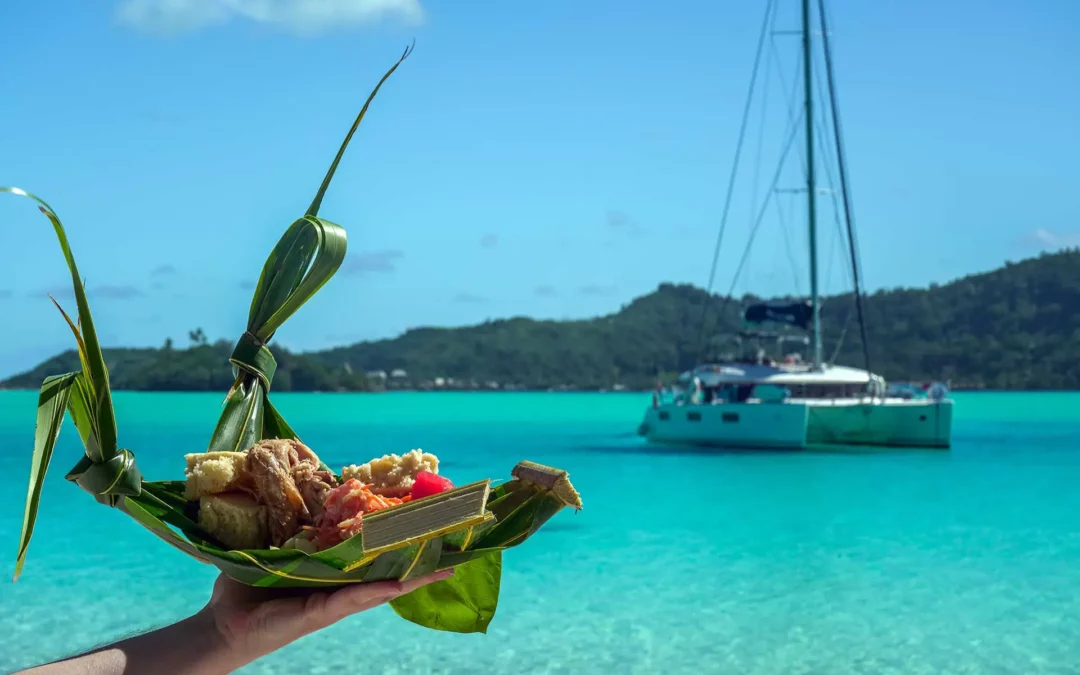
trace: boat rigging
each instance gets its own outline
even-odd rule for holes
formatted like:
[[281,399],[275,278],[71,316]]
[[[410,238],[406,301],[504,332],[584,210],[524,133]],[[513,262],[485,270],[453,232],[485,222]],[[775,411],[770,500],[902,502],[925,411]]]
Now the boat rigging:
[[[697,365],[677,378],[674,400],[666,404],[658,391],[638,431],[652,442],[663,442],[760,447],[804,447],[823,444],[942,447],[950,446],[952,405],[944,385],[928,386],[926,398],[892,395],[883,378],[870,371],[870,356],[862,298],[862,286],[847,163],[842,138],[832,53],[824,0],[816,0],[827,86],[814,74],[813,0],[800,0],[801,38],[801,106],[794,103],[798,89],[793,87],[789,107],[789,129],[782,142],[779,165],[772,177],[764,203],[754,213],[746,247],[735,268],[731,288],[716,304],[711,301],[735,189],[735,177],[740,163],[767,36],[775,22],[779,0],[768,0],[762,25],[708,278],[709,299],[703,304],[699,328]],[[718,322],[723,322],[770,201],[780,192],[805,194],[809,290],[808,299],[752,303],[742,311],[744,329],[727,331],[741,352],[734,357],[708,363],[706,335],[710,308],[717,305]],[[846,243],[855,312],[860,328],[863,369],[835,365],[851,316],[850,310],[832,359],[824,359],[818,208],[819,186],[817,140],[824,150],[833,147],[840,186],[823,192],[832,196],[839,239]],[[783,168],[802,127],[804,188],[794,191],[779,188]],[[809,360],[789,354],[778,362],[768,357],[761,345],[763,340],[773,341],[780,350],[792,340],[809,347]],[[815,115],[815,84],[828,92],[819,98],[827,107],[819,120]],[[752,356],[741,350],[745,340],[757,341],[758,349]],[[830,185],[835,184],[824,154],[819,160]],[[770,333],[759,329],[765,324],[778,324],[781,329]],[[759,135],[758,160],[763,142]],[[792,32],[771,30],[773,35]]]

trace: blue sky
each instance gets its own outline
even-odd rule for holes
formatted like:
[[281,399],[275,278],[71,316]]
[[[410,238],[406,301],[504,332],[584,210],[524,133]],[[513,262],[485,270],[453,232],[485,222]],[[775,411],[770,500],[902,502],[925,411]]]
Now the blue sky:
[[[243,329],[253,281],[277,237],[306,208],[341,138],[371,87],[414,37],[417,50],[384,87],[344,160],[320,214],[348,228],[350,258],[337,277],[280,332],[278,341],[299,350],[388,336],[417,325],[457,325],[510,315],[562,318],[603,314],[667,281],[706,282],[764,3],[705,0],[550,0],[543,2],[400,0],[26,0],[6,4],[1,30],[0,183],[35,191],[58,209],[92,292],[91,303],[106,345],[156,345],[200,325],[211,338],[235,339]],[[1063,246],[1080,244],[1075,187],[1080,140],[1078,4],[1064,0],[1020,3],[832,0],[830,7],[839,92],[866,285],[871,289],[942,281]],[[0,377],[72,344],[44,292],[66,286],[56,239],[31,205],[10,196],[0,200]],[[736,291],[806,292],[800,212],[787,209],[799,274],[790,273],[780,224],[766,220]],[[750,181],[735,200],[716,289],[726,291],[749,230]],[[793,78],[797,42],[777,35],[778,64]],[[847,287],[839,261],[823,272],[826,292]],[[793,0],[784,0],[779,28],[795,28]],[[771,137],[782,138],[784,105],[774,87],[771,100],[781,115]],[[823,251],[835,251],[831,224],[823,235]],[[762,187],[776,161],[762,162]]]

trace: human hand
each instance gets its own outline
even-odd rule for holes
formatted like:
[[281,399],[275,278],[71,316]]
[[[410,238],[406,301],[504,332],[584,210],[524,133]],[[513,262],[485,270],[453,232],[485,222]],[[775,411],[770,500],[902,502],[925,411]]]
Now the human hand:
[[196,614],[174,624],[101,647],[93,651],[20,672],[37,675],[124,675],[132,673],[169,673],[173,675],[225,675],[308,634],[326,627],[350,615],[381,605],[424,585],[451,577],[454,571],[450,569],[402,582],[390,581],[351,585],[331,592],[307,589],[275,589],[248,587],[222,575],[218,577],[209,603]]
[[350,615],[376,607],[427,584],[453,576],[453,570],[449,569],[402,582],[388,581],[350,585],[330,592],[310,589],[276,589],[249,587],[220,574],[215,583],[211,599],[201,613],[220,638],[219,652],[224,658],[228,671],[268,654],[302,637],[331,625]]

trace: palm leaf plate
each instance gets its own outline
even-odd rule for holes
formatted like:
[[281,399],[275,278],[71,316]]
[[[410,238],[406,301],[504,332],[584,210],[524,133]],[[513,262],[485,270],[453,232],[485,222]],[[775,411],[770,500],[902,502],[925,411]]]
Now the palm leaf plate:
[[[311,554],[295,549],[230,550],[198,525],[198,504],[184,498],[184,480],[146,481],[139,472],[132,451],[120,447],[107,369],[78,268],[59,217],[47,203],[20,188],[3,187],[0,191],[32,199],[52,224],[70,272],[78,311],[76,321],[59,308],[76,339],[80,370],[46,378],[39,392],[34,448],[14,578],[23,568],[35,522],[44,480],[65,415],[70,415],[86,453],[65,476],[105,505],[120,509],[167,543],[243,584],[266,587],[327,587],[421,576],[440,569],[455,568],[454,576],[399,597],[390,604],[398,615],[423,627],[456,632],[486,632],[498,602],[503,550],[521,544],[565,506],[580,510],[582,501],[564,471],[522,460],[511,472],[511,479],[495,486],[487,479],[364,516],[362,532],[328,549]],[[206,451],[240,451],[263,439],[300,438],[269,400],[276,362],[267,345],[277,330],[334,275],[346,255],[345,228],[318,216],[322,200],[346,148],[381,86],[413,50],[410,46],[380,80],[359,112],[305,215],[289,226],[267,259],[253,295],[247,325],[230,358],[235,378]]]

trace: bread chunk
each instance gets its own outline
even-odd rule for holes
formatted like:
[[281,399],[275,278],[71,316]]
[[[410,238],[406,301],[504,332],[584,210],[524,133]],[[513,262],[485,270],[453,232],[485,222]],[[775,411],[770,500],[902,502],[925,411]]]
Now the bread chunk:
[[266,507],[259,505],[249,494],[238,492],[229,492],[224,494],[206,495],[200,497],[199,524],[224,544],[234,549],[262,549],[267,547],[269,537],[268,530],[268,516]]
[[185,472],[186,479],[185,498],[193,501],[203,496],[223,493],[244,487],[248,480],[245,468],[246,452],[206,452],[187,454],[185,458],[187,464]]

